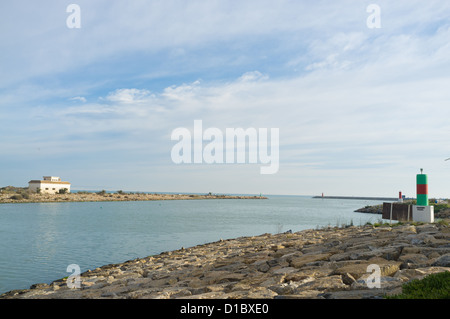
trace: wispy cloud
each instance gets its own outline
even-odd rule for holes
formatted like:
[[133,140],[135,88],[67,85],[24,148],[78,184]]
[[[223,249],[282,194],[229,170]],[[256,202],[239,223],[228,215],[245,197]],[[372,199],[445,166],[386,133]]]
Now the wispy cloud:
[[118,89],[113,92],[109,93],[107,97],[105,99],[112,102],[129,104],[134,103],[139,103],[145,101],[146,99],[150,94],[151,93],[147,90],[134,89]]
[[86,103],[87,101],[85,97],[77,96],[78,97],[73,97],[68,100],[73,101],[79,101],[83,103]]

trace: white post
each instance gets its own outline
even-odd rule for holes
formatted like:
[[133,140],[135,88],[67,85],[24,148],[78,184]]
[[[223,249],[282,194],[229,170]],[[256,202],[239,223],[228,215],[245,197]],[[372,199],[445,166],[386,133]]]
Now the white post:
[[390,226],[392,222],[393,205],[393,203],[391,203],[390,216]]

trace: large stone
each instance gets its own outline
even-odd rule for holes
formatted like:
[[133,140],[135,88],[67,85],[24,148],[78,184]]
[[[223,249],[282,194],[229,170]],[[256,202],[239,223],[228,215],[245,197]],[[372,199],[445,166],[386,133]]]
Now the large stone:
[[356,281],[351,285],[351,288],[356,290],[361,289],[371,289],[375,290],[380,289],[394,289],[399,287],[403,284],[403,280],[402,279],[397,277],[383,276],[382,275],[379,279],[380,288],[370,286],[375,284],[375,280],[372,274],[365,274],[362,276]]
[[405,282],[415,279],[421,279],[430,274],[438,273],[448,271],[450,271],[450,267],[423,267],[425,268],[405,269],[400,270],[392,277],[398,278]]
[[374,257],[379,257],[383,258],[387,260],[397,260],[402,250],[402,247],[383,247],[381,248],[377,248],[373,250],[368,251],[356,252],[349,257],[352,259],[359,259],[357,260],[365,259],[367,260]]
[[257,270],[264,273],[268,271],[269,271],[270,267],[266,260],[259,260],[255,262],[254,261],[253,266],[255,266]]
[[293,294],[297,294],[305,290],[317,290],[321,291],[324,290],[331,291],[343,289],[346,289],[347,285],[344,284],[340,275],[333,275],[335,276],[330,276],[318,278],[312,281],[299,285],[293,292]]
[[247,299],[264,299],[273,298],[278,295],[277,294],[271,290],[267,288],[261,287],[255,287],[248,291],[245,297]]
[[323,293],[323,291],[315,290],[306,290],[304,291],[298,291],[297,290],[295,294],[285,295],[278,295],[273,298],[275,299],[325,299],[319,295]]
[[284,268],[280,268],[273,270],[272,274],[289,274],[297,271],[299,270],[293,267],[282,267]]
[[445,267],[450,267],[450,254],[445,254],[440,257],[434,262],[433,262],[432,266]]
[[330,257],[331,253],[324,253],[320,254],[307,254],[297,257],[293,258],[290,263],[290,267],[300,268],[304,266],[309,263],[326,260]]
[[401,255],[398,260],[402,262],[402,268],[417,268],[424,267],[430,264],[429,260],[425,255],[421,254],[407,254],[405,255]]
[[330,256],[329,259],[331,261],[335,261],[337,262],[346,260],[350,260],[350,256],[354,253],[352,252],[345,252],[341,253],[337,253]]
[[369,260],[359,263],[350,263],[346,265],[337,268],[332,274],[344,275],[348,274],[352,276],[356,280],[362,276],[368,273],[372,273],[372,271],[367,268],[371,265],[377,265],[380,267],[380,271],[382,276],[391,276],[397,272],[400,268],[401,262],[391,261],[386,260],[381,258],[373,258]]
[[279,295],[288,295],[293,294],[298,286],[298,284],[291,281],[292,282],[286,283],[281,283],[283,284],[274,285],[267,288],[273,291]]
[[233,273],[226,271],[212,271],[208,273],[206,273],[204,278],[202,278],[203,281],[208,284],[216,284],[232,282],[239,281],[246,275],[238,273]]
[[352,275],[348,273],[344,273],[343,275],[342,273],[342,280],[346,285],[350,285],[353,284],[356,280]]
[[323,293],[319,295],[326,299],[374,299],[383,298],[386,292],[382,289],[367,289],[363,290],[357,290],[339,291]]

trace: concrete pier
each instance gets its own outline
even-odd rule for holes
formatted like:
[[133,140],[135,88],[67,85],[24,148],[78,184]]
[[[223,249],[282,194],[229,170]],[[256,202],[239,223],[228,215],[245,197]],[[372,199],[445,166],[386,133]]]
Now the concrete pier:
[[333,199],[344,199],[363,200],[371,200],[390,201],[398,201],[398,198],[382,197],[362,197],[344,196],[315,196],[313,198]]

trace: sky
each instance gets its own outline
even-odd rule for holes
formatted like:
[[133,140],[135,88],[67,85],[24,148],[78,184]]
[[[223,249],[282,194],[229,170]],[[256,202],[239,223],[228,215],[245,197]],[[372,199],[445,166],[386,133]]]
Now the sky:
[[[428,176],[430,197],[450,198],[450,146],[450,1],[357,1],[247,0],[237,1],[215,0],[114,1],[98,0],[43,1],[3,0],[0,4],[0,185],[27,186],[29,180],[51,175],[71,182],[73,190],[90,190],[240,194],[328,195],[397,197],[400,190],[407,196],[415,197],[417,175],[422,167]],[[202,122],[203,130],[214,128],[225,134],[227,128],[279,129],[278,142],[270,145],[279,149],[279,168],[274,174],[261,174],[262,162],[226,163],[176,163],[170,154],[179,141],[171,139],[173,130],[184,128],[193,133],[195,120]],[[68,10],[71,4],[77,4],[77,10]],[[373,3],[379,11],[370,10]]]

